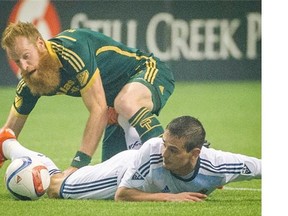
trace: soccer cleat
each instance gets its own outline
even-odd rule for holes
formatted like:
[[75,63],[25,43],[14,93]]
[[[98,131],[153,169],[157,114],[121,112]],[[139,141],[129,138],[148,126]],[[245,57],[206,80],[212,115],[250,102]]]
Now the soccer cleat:
[[0,168],[2,167],[6,159],[4,156],[2,148],[2,144],[5,143],[3,142],[9,139],[16,139],[16,137],[14,133],[11,129],[7,128],[3,129],[1,129],[0,132]]

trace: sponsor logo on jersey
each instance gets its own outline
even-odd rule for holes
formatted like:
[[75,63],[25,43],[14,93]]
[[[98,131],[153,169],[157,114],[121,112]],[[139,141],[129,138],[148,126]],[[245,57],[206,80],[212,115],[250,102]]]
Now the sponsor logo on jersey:
[[140,175],[137,171],[132,177],[132,180],[144,180],[144,179],[141,174]]
[[[8,23],[15,23],[20,20],[24,22],[30,22],[34,24],[40,32],[44,39],[48,39],[58,34],[61,30],[61,26],[59,17],[55,7],[51,1],[47,0],[36,1],[34,0],[21,0],[17,2],[13,8],[8,20]],[[20,71],[17,66],[13,61],[9,60],[10,66],[17,77],[21,79]],[[37,11],[34,9],[37,8]]]

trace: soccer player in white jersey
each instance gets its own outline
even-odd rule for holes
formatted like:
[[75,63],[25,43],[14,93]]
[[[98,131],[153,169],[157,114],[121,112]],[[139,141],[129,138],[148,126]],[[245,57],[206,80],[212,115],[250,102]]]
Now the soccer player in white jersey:
[[129,201],[202,201],[212,192],[216,189],[230,182],[248,180],[257,178],[261,179],[261,160],[253,157],[215,150],[211,148],[202,147],[205,140],[205,131],[200,121],[195,118],[188,116],[182,116],[171,121],[166,128],[163,138],[153,138],[144,143],[140,150],[129,150],[121,152],[105,162],[92,166],[87,166],[80,169],[68,176],[60,171],[50,159],[36,152],[31,151],[21,146],[13,136],[8,134],[0,133],[0,158],[13,160],[18,157],[25,156],[36,156],[40,158],[48,168],[51,174],[51,183],[48,192],[49,197],[69,199],[111,199]]
[[[188,116],[182,116],[171,121],[166,128],[162,139],[156,138],[151,139],[141,147],[138,153],[137,159],[128,167],[121,181],[115,196],[115,200],[140,201],[151,201],[182,200],[190,200],[189,194],[181,194],[181,192],[196,192],[207,195],[230,182],[240,181],[261,178],[261,160],[253,157],[221,151],[210,148],[203,147],[206,133],[200,121],[195,118]],[[179,194],[179,197],[175,196],[170,196],[167,194]]]

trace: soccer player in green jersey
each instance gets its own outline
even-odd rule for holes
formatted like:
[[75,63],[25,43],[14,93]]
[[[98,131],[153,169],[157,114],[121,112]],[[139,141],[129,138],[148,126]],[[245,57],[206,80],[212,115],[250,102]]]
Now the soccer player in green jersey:
[[[142,143],[152,137],[162,136],[163,128],[156,117],[167,101],[174,89],[174,80],[172,72],[166,64],[151,54],[144,53],[137,49],[128,47],[100,33],[85,29],[69,29],[46,41],[32,23],[20,22],[9,24],[3,32],[1,44],[8,57],[16,63],[20,69],[22,77],[17,87],[15,99],[9,115],[3,128],[11,128],[18,137],[30,113],[41,96],[49,96],[63,94],[76,97],[81,97],[90,114],[85,127],[81,144],[67,172],[72,171],[89,163],[105,130],[103,143],[102,160],[106,160],[115,154],[127,148],[124,129],[117,124],[108,124],[109,116],[115,112],[108,112],[108,107],[112,107],[121,118],[127,121],[128,125],[135,130]],[[132,130],[126,130],[131,131],[131,136],[135,136]]]

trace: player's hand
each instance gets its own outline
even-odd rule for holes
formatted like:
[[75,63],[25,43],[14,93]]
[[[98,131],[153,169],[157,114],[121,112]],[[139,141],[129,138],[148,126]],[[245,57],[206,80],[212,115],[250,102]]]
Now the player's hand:
[[47,191],[47,194],[49,198],[60,198],[60,189],[62,184],[66,177],[64,174],[65,173],[59,173],[52,175],[50,179],[50,183],[49,187]]
[[118,124],[118,114],[114,108],[112,107],[108,107],[108,125]]
[[183,193],[173,194],[169,194],[171,195],[167,197],[167,201],[176,202],[184,202],[182,201],[189,202],[199,202],[204,201],[207,197],[207,195],[199,193],[189,192],[181,192]]
[[47,192],[49,198],[59,198],[60,190],[62,184],[65,178],[77,170],[78,168],[70,166],[66,170],[61,173],[54,174],[50,179],[50,184],[48,189]]

